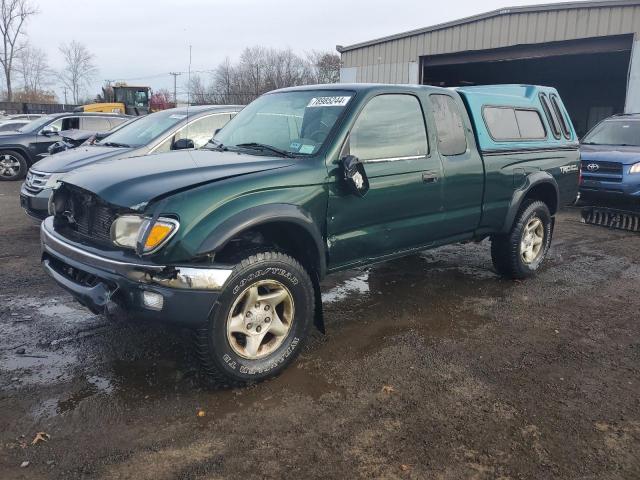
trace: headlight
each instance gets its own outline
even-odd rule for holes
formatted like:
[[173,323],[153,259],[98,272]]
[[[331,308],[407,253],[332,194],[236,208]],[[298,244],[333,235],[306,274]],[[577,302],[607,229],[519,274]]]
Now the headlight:
[[633,174],[634,173],[640,173],[640,162],[631,166],[629,173]]
[[173,236],[179,227],[179,223],[175,220],[162,217],[158,218],[152,226],[150,225],[151,219],[135,215],[124,215],[117,218],[113,223],[111,227],[111,239],[117,246],[133,249],[137,248],[138,241],[142,241],[148,229],[150,229],[143,247],[143,253],[150,253],[160,248]]
[[44,186],[44,188],[53,188],[60,180],[64,174],[62,173],[54,173],[48,178]]

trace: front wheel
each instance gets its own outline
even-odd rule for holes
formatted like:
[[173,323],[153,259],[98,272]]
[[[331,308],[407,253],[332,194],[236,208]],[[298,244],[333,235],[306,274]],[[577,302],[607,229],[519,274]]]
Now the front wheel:
[[302,348],[313,320],[314,296],[313,284],[307,272],[296,260],[281,252],[265,252],[247,256],[237,264],[226,286],[214,308],[207,325],[196,332],[196,346],[203,368],[217,385],[235,386],[258,382],[278,374],[294,360]]
[[28,169],[28,165],[24,156],[17,152],[11,151],[0,151],[0,180],[9,181],[18,180],[25,177]]
[[540,267],[546,256],[551,243],[552,231],[552,218],[548,206],[543,202],[535,200],[524,201],[520,209],[509,234],[493,236],[491,244],[491,253],[494,266],[501,275],[515,279],[522,279],[532,276]]

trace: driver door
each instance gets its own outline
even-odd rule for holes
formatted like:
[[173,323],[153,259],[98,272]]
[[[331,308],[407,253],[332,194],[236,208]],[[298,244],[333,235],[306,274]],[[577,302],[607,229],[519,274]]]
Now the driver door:
[[[437,226],[442,217],[441,164],[438,155],[430,155],[425,119],[420,101],[416,96],[408,94],[384,94],[372,98],[363,108],[351,129],[348,139],[340,156],[352,155],[358,157],[363,164],[371,187],[364,197],[359,197],[346,190],[338,177],[331,185],[327,222],[330,268],[342,267],[362,263],[413,248],[427,245],[439,238]],[[341,169],[335,169],[337,176],[341,175]]]

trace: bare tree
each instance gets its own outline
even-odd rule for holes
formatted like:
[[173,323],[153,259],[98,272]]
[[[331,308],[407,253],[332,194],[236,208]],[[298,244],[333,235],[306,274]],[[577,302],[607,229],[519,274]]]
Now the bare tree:
[[189,95],[191,103],[198,105],[204,105],[210,103],[210,96],[204,83],[202,79],[199,75],[196,74],[191,76],[188,86]]
[[307,53],[307,60],[311,66],[313,81],[313,83],[321,84],[330,83],[338,83],[340,78],[340,73],[341,59],[339,55],[331,52],[314,51]]
[[61,80],[64,86],[71,91],[73,102],[78,103],[83,89],[87,86],[95,76],[97,72],[97,68],[94,63],[94,55],[81,43],[73,39],[69,44],[64,44],[60,45],[59,50],[63,56],[65,66],[61,72]]
[[28,0],[0,0],[0,35],[2,35],[2,50],[0,53],[0,62],[4,72],[7,91],[7,100],[12,101],[13,94],[12,87],[12,75],[16,56],[20,49],[18,41],[24,25],[28,18],[38,12],[37,8],[31,5]]
[[38,96],[45,91],[45,88],[51,84],[52,70],[48,65],[46,53],[42,50],[25,43],[18,53],[17,58],[16,70],[20,75],[22,82],[25,97]]

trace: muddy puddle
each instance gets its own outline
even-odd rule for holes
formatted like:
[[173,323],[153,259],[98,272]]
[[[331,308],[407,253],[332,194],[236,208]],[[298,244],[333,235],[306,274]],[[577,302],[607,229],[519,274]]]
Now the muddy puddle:
[[65,417],[77,410],[117,416],[130,409],[161,402],[177,409],[186,401],[192,408],[207,412],[202,422],[208,422],[252,408],[265,408],[283,401],[283,392],[313,399],[326,395],[343,395],[342,389],[326,377],[323,362],[360,358],[387,346],[399,335],[415,335],[427,341],[461,338],[490,321],[490,303],[498,301],[511,284],[500,279],[477,253],[486,247],[470,245],[464,250],[447,248],[385,263],[362,271],[349,271],[330,277],[323,286],[323,301],[327,336],[314,333],[308,347],[294,365],[277,378],[250,388],[235,390],[212,390],[202,377],[195,359],[191,356],[189,340],[184,333],[154,325],[115,325],[93,315],[66,297],[40,299],[23,296],[3,319],[0,331],[11,335],[13,344],[24,344],[25,354],[20,355],[14,350],[0,351],[0,376],[5,388],[19,389],[38,383],[47,391],[31,405],[30,414],[34,419]]

